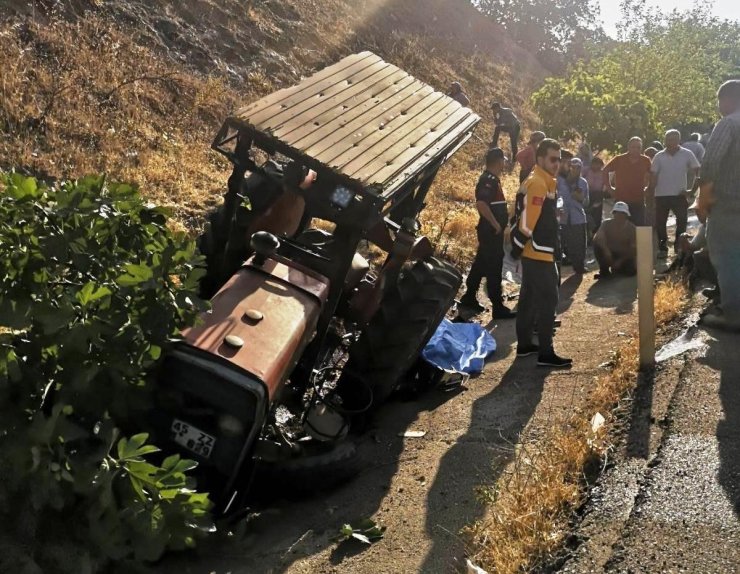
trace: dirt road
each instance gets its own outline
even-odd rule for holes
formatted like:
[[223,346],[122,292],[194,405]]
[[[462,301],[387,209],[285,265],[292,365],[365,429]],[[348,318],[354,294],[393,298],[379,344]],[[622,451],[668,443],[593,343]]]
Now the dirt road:
[[[582,281],[566,275],[561,294],[562,326],[556,337],[556,348],[575,359],[573,370],[556,372],[535,367],[536,358],[515,359],[514,321],[490,325],[499,347],[481,375],[469,381],[467,390],[452,395],[433,390],[411,401],[390,403],[382,412],[374,429],[364,437],[361,447],[369,467],[358,478],[338,490],[299,502],[277,502],[249,523],[246,536],[200,550],[197,556],[174,557],[157,571],[180,574],[307,573],[454,573],[464,561],[464,546],[458,531],[482,516],[484,508],[475,495],[478,486],[493,483],[513,457],[514,446],[522,436],[535,441],[538,431],[571,414],[613,349],[635,328],[636,286],[634,279],[616,279],[596,284],[589,274]],[[370,547],[352,544],[339,546],[330,540],[344,523],[351,523],[370,516],[388,528],[384,539]],[[423,438],[402,438],[397,435],[407,429],[427,431]]]

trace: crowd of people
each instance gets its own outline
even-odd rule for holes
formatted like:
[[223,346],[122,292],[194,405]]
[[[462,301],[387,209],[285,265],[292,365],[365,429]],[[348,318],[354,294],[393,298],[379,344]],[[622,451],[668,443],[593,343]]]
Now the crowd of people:
[[[707,138],[692,132],[683,144],[679,130],[667,130],[663,142],[653,141],[645,148],[641,137],[634,136],[626,144],[626,152],[605,161],[583,141],[575,153],[541,131],[533,131],[522,151],[517,150],[521,125],[513,110],[493,102],[495,130],[475,192],[479,221],[477,227],[478,250],[468,276],[461,304],[476,313],[485,310],[476,297],[484,277],[494,319],[516,318],[517,357],[537,354],[539,366],[568,368],[573,360],[557,355],[552,344],[562,265],[571,265],[576,275],[587,274],[587,248],[591,244],[598,267],[597,279],[604,280],[614,275],[633,276],[636,272],[636,226],[651,225],[656,230],[659,259],[668,258],[670,244],[673,248],[675,265],[690,260],[707,275],[716,277],[717,287],[709,293],[716,304],[703,320],[708,326],[740,331],[740,226],[736,225],[740,211],[740,80],[730,80],[721,86],[717,95],[721,119]],[[511,256],[521,259],[522,279],[517,312],[505,306],[501,286],[506,226],[510,226]],[[501,180],[506,168],[515,164],[519,163],[519,186],[511,219]],[[686,235],[688,212],[694,208],[702,224],[694,238]],[[449,94],[463,105],[471,103],[458,82],[451,87]],[[502,132],[510,135],[512,156],[509,160],[497,143]],[[669,243],[668,219],[671,212],[675,218],[675,235]],[[603,219],[607,199],[613,200],[609,218]]]

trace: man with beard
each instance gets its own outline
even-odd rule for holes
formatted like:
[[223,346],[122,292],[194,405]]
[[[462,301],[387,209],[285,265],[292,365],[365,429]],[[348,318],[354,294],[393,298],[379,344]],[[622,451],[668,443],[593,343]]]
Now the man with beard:
[[[523,206],[516,229],[512,230],[512,243],[521,248],[522,279],[516,328],[517,336],[517,357],[524,357],[534,354],[538,355],[538,367],[568,368],[572,366],[572,360],[558,356],[553,349],[553,330],[555,313],[558,301],[559,277],[555,262],[555,253],[558,241],[558,227],[556,201],[557,192],[556,177],[560,163],[560,143],[551,139],[545,139],[539,144],[536,155],[536,166],[523,184],[526,191]],[[538,324],[538,346],[532,343],[535,320]]]

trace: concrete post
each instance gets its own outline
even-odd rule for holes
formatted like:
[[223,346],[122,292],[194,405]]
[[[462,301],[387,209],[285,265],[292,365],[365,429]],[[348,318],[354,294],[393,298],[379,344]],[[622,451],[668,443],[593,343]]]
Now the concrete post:
[[637,272],[638,296],[640,371],[651,369],[654,365],[655,359],[655,327],[654,304],[654,279],[653,228],[649,226],[638,226],[636,240],[637,246]]

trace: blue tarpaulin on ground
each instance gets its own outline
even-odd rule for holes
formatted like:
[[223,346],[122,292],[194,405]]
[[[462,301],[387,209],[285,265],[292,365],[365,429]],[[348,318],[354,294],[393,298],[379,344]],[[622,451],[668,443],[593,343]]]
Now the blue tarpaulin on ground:
[[422,351],[422,355],[425,360],[435,366],[445,370],[472,374],[482,371],[485,359],[496,350],[496,342],[492,335],[477,323],[454,323],[444,318],[435,333]]

